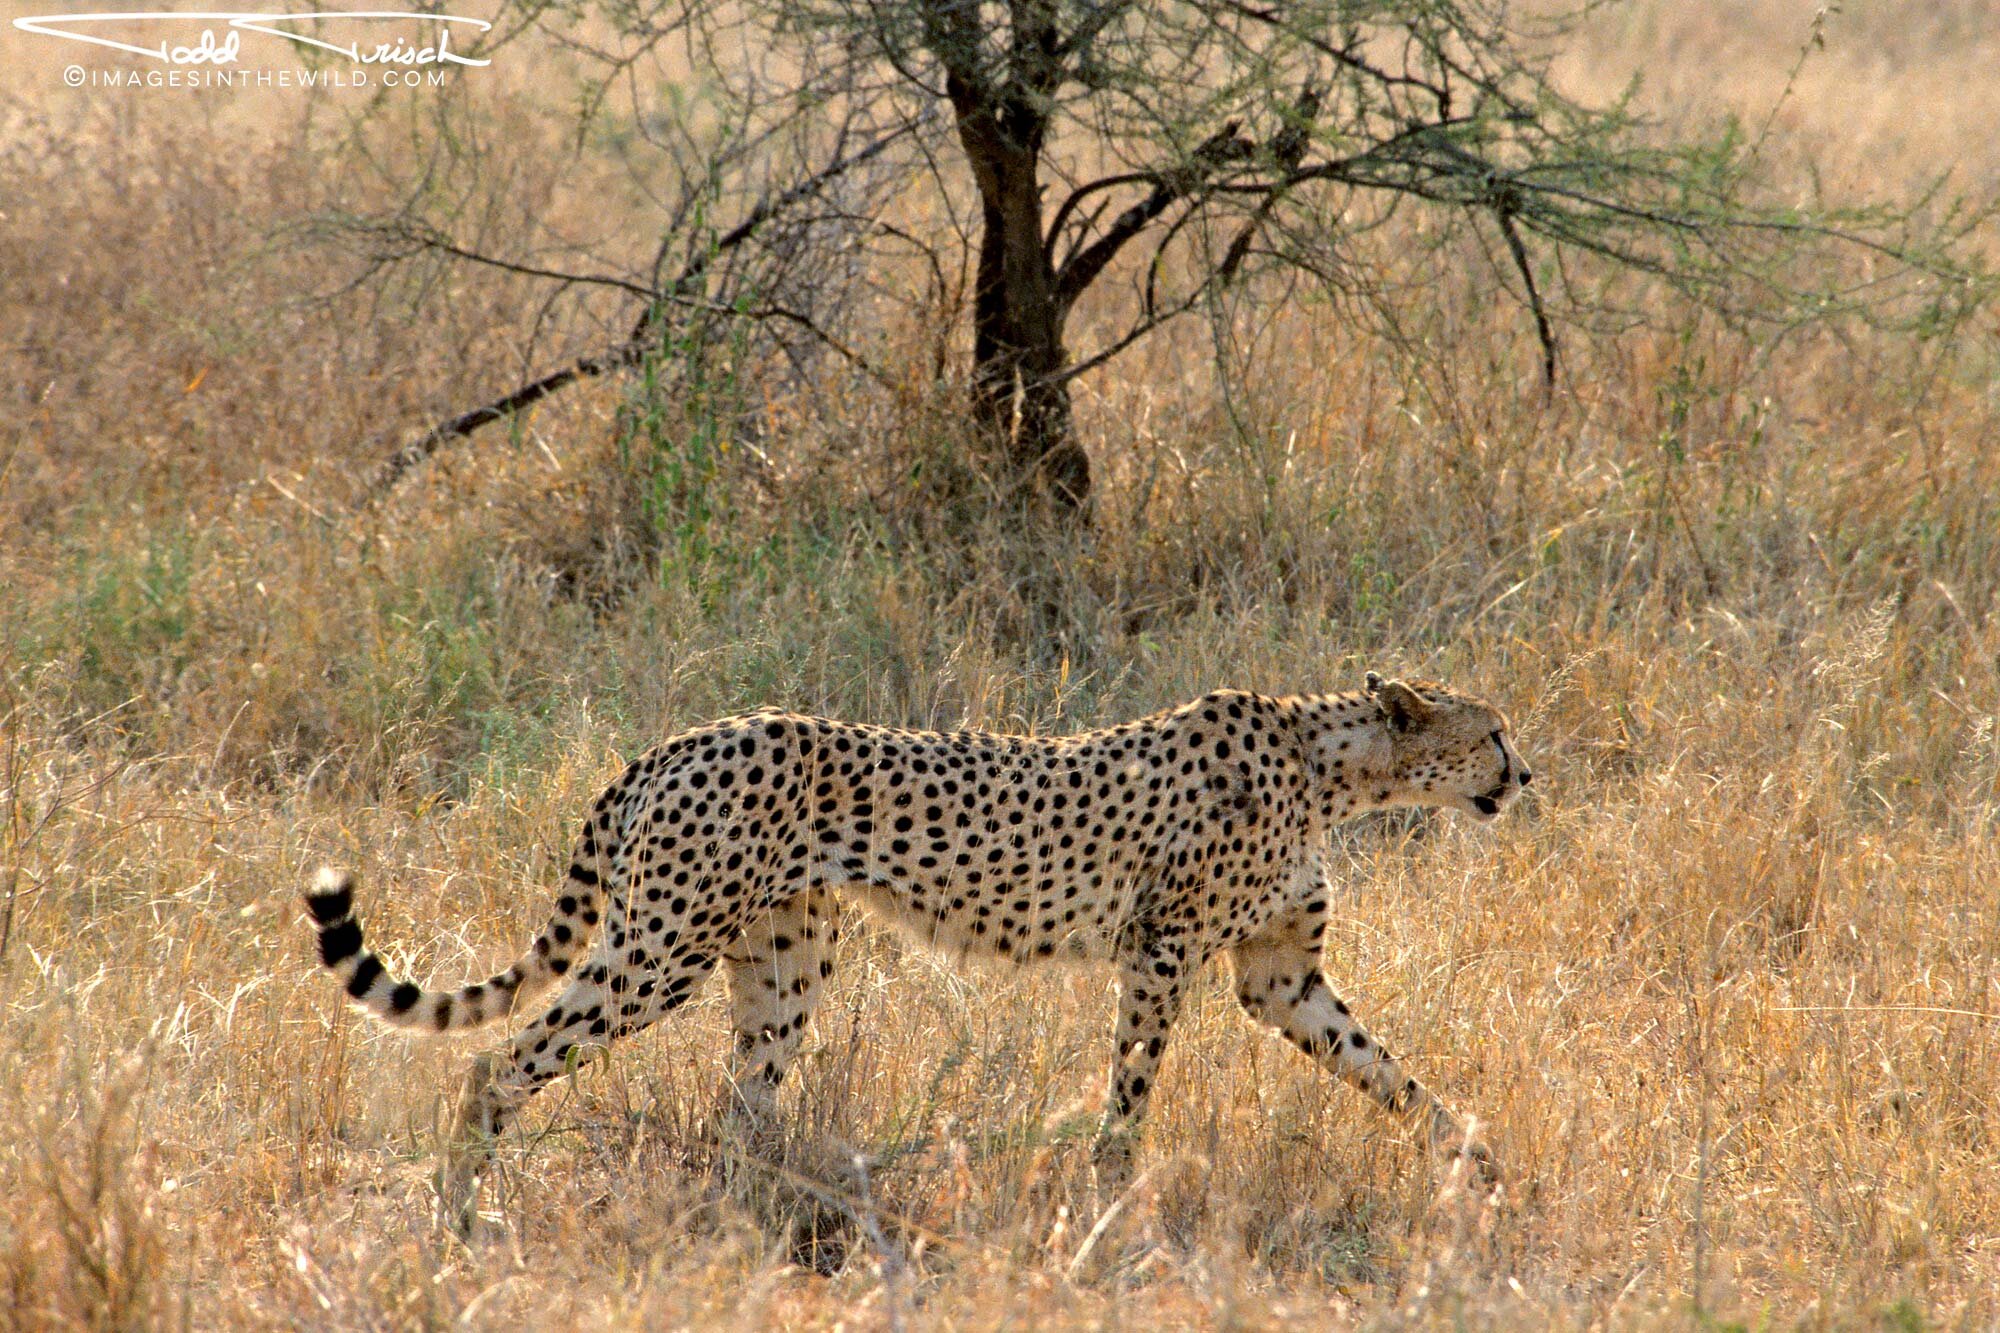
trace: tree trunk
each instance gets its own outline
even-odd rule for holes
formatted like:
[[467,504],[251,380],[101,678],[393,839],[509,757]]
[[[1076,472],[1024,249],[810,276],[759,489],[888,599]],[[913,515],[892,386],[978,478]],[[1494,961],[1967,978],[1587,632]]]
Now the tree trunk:
[[1088,502],[1091,481],[1088,457],[1074,439],[1068,384],[1059,378],[1068,361],[1062,344],[1063,309],[1043,243],[1040,188],[1038,178],[1040,126],[1004,126],[989,106],[959,104],[958,128],[982,199],[982,230],[974,295],[974,410],[976,419],[1016,475],[1033,478],[1063,510],[1082,511]]

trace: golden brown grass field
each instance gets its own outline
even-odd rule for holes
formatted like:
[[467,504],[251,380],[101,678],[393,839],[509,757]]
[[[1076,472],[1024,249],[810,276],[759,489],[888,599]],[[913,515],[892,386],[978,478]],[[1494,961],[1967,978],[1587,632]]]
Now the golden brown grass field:
[[[1257,361],[1224,411],[1202,328],[1162,338],[1081,382],[1080,418],[1103,478],[1095,529],[1068,540],[941,512],[905,479],[955,446],[950,396],[923,389],[926,329],[883,331],[913,388],[828,426],[773,403],[762,447],[716,458],[655,576],[634,572],[644,495],[619,440],[620,385],[601,381],[442,455],[371,513],[353,509],[363,477],[414,428],[516,380],[533,290],[462,271],[412,319],[376,292],[301,304],[342,272],[293,221],[368,196],[333,111],[277,96],[65,94],[47,46],[9,30],[0,41],[0,929],[0,1317],[7,1327],[999,1327],[2000,1328],[2000,328],[1993,314],[1931,341],[1831,328],[1759,344],[1663,303],[1651,326],[1568,337],[1563,387],[1544,405],[1524,317],[1471,284],[1424,294],[1421,358],[1311,304],[1243,322]],[[545,1093],[505,1148],[485,1239],[468,1249],[431,1224],[439,1121],[480,1038],[411,1041],[353,1014],[313,960],[297,893],[322,859],[357,867],[371,939],[416,976],[454,985],[492,972],[540,925],[577,816],[626,756],[671,730],[765,702],[889,723],[1058,731],[1123,720],[1224,684],[1275,692],[1353,688],[1368,667],[1447,678],[1506,706],[1538,778],[1508,818],[1476,831],[1448,817],[1370,821],[1347,836],[1326,969],[1382,1039],[1484,1127],[1509,1174],[1497,1203],[1454,1194],[1404,1133],[1244,1017],[1211,970],[1171,1042],[1131,1190],[1108,1218],[1081,1138],[1045,1132],[1102,1077],[1113,983],[1095,970],[956,970],[883,930],[854,933],[786,1101],[794,1129],[781,1149],[718,1142],[709,1116],[726,1053],[721,989]],[[1946,165],[1970,192],[2000,186],[2000,21],[1978,0],[1839,14],[1775,121],[1779,177],[1810,159],[1833,190],[1896,199]],[[1809,2],[1646,3],[1599,18],[1559,64],[1575,92],[1607,97],[1644,68],[1644,102],[1667,119],[1771,110],[1814,14]],[[513,198],[480,225],[499,248],[528,217],[618,214],[527,152]]]

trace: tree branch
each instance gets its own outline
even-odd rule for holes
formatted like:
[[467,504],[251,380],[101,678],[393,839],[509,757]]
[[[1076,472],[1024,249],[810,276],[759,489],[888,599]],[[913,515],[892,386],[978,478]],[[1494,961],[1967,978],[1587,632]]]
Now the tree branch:
[[446,443],[466,436],[492,422],[508,418],[579,379],[590,378],[637,363],[644,345],[629,340],[603,353],[582,358],[561,369],[530,382],[486,404],[443,421],[398,450],[380,468],[368,487],[365,499],[370,503],[395,486],[405,474],[426,461]]
[[1542,369],[1545,394],[1553,390],[1556,371],[1556,341],[1525,248],[1513,219],[1512,210],[1504,206],[1495,210],[1495,215],[1523,282],[1528,301],[1534,317],[1543,353]]
[[1057,298],[1066,309],[1131,240],[1177,202],[1201,190],[1216,167],[1251,156],[1256,148],[1237,133],[1241,123],[1233,120],[1225,124],[1194,150],[1186,164],[1152,174],[1154,187],[1145,197],[1122,212],[1099,238],[1070,258],[1056,277]]
[[[445,445],[517,413],[581,379],[592,378],[639,363],[668,307],[687,303],[686,293],[706,274],[717,258],[746,243],[774,218],[857,167],[877,157],[932,118],[928,111],[824,166],[779,193],[765,195],[739,223],[689,259],[675,279],[657,292],[627,285],[648,300],[624,341],[538,378],[480,406],[445,419],[393,453],[372,478],[363,501],[370,505]],[[794,312],[772,309],[764,314],[791,319],[830,342],[818,327]],[[463,259],[499,263],[468,252],[445,251]],[[546,272],[535,275],[574,281],[575,276]]]
[[591,285],[609,287],[652,300],[657,294],[654,290],[630,280],[606,274],[590,274],[548,269],[484,254],[462,248],[442,233],[405,222],[396,222],[373,229],[378,236],[402,241],[418,249],[443,254],[470,263],[520,275],[550,280],[569,285]]
[[1225,0],[1221,7],[1304,43],[1344,67],[1387,88],[1404,87],[1420,91],[1436,101],[1440,115],[1449,115],[1450,99],[1448,90],[1437,84],[1407,73],[1395,75],[1355,55],[1350,46],[1338,46],[1287,20],[1277,9],[1261,8],[1234,0]]
[[778,304],[739,306],[676,296],[667,298],[681,308],[751,320],[777,320],[797,327],[885,388],[895,388],[895,381],[865,356],[828,331],[809,315]]
[[[1058,239],[1071,214],[1091,195],[1121,186],[1152,183],[1158,178],[1155,172],[1139,171],[1121,173],[1102,177],[1075,188],[1062,202],[1046,230],[1044,246],[1045,254],[1052,259]],[[1080,226],[1085,233],[1094,222],[1096,213]]]
[[1162,325],[1194,309],[1201,299],[1202,291],[1198,289],[1166,309],[1150,309],[1121,336],[1084,360],[1074,362],[1049,379],[1050,383],[1059,384],[1066,383],[1110,361],[1145,336]]

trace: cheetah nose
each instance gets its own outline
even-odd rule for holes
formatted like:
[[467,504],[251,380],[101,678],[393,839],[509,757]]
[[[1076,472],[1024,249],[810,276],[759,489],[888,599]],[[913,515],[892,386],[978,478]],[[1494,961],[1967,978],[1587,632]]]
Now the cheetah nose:
[[1533,776],[1531,771],[1524,766],[1518,771],[1518,782],[1521,787],[1525,787],[1531,783]]

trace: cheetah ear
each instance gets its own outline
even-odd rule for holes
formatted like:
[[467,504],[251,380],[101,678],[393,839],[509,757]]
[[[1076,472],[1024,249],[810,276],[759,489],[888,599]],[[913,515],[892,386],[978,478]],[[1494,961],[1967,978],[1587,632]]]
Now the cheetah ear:
[[1365,673],[1364,680],[1364,689],[1366,694],[1373,696],[1377,694],[1383,685],[1383,679],[1378,673],[1371,670]]
[[1392,728],[1397,731],[1406,732],[1418,729],[1428,721],[1433,707],[1407,685],[1397,680],[1382,681],[1378,679],[1371,691],[1382,705]]

